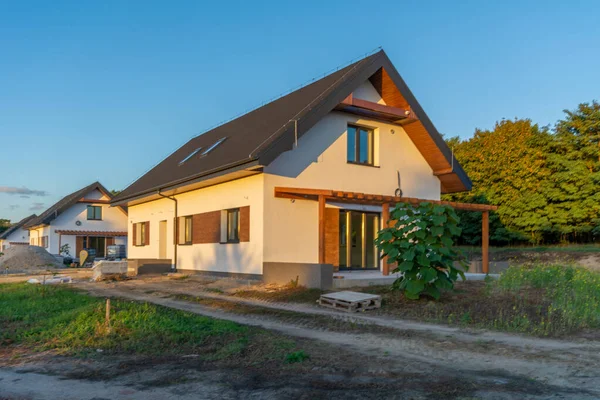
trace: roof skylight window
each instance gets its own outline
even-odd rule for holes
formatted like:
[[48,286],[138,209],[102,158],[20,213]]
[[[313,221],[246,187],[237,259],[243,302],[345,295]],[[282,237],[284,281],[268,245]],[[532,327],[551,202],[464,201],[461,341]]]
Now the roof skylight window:
[[227,137],[224,137],[218,140],[213,144],[205,150],[202,152],[200,156],[203,157],[207,155],[213,150],[227,139]]
[[201,150],[202,150],[202,147],[199,147],[193,151],[186,157],[181,161],[180,160],[179,167],[195,155]]

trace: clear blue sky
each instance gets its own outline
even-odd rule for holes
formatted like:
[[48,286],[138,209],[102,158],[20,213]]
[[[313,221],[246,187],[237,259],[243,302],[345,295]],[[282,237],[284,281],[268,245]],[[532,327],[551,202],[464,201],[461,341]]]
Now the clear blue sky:
[[546,126],[562,117],[562,110],[600,97],[600,42],[599,1],[394,1],[206,2],[104,1],[100,2],[26,1],[0,3],[0,218],[18,219],[47,207],[66,194],[98,179],[110,189],[122,189],[191,137],[228,118],[382,45],[440,132],[450,136],[470,137],[476,128],[490,128],[501,118],[526,117]]

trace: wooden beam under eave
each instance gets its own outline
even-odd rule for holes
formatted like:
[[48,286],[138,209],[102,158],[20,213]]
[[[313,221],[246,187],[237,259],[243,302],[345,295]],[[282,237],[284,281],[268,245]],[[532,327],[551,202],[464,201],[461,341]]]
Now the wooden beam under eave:
[[325,196],[321,195],[318,198],[318,257],[320,265],[325,263],[325,210],[326,200]]
[[79,202],[77,203],[99,204],[110,204],[110,200],[91,199],[87,199],[83,198],[77,201]]
[[483,211],[482,214],[482,269],[483,273],[488,274],[489,272],[489,211]]

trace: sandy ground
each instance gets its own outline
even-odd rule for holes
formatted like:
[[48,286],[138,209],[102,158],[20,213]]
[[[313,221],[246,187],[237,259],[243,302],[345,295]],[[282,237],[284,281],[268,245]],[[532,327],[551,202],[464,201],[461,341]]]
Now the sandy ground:
[[[366,314],[350,314],[322,309],[311,305],[272,303],[237,298],[199,289],[194,279],[174,280],[163,278],[148,278],[114,283],[80,283],[75,285],[97,296],[122,298],[148,302],[212,317],[258,326],[306,341],[306,348],[323,355],[330,354],[331,368],[324,371],[322,365],[311,371],[300,374],[264,374],[259,371],[210,369],[201,373],[181,360],[153,367],[92,379],[87,376],[76,379],[64,371],[75,368],[73,360],[53,365],[38,360],[20,361],[19,365],[0,369],[0,386],[8,398],[108,398],[112,399],[253,398],[456,398],[464,399],[555,398],[600,399],[600,342],[589,340],[548,340],[494,332],[465,330],[437,325],[422,324]],[[141,384],[145,382],[164,381],[162,374],[178,367],[178,372],[161,385]],[[172,297],[181,294],[192,295],[206,301],[186,301]],[[101,365],[86,365],[88,369],[107,369]],[[233,382],[246,382],[236,386]]]

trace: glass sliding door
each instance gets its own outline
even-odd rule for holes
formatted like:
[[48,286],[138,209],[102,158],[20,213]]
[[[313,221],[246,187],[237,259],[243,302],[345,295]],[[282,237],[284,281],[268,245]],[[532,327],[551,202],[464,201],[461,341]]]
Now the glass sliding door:
[[340,237],[339,246],[339,252],[340,256],[339,265],[341,269],[379,269],[379,261],[378,252],[374,244],[374,240],[379,228],[379,214],[356,211],[344,210],[340,210],[340,226],[339,233]]

